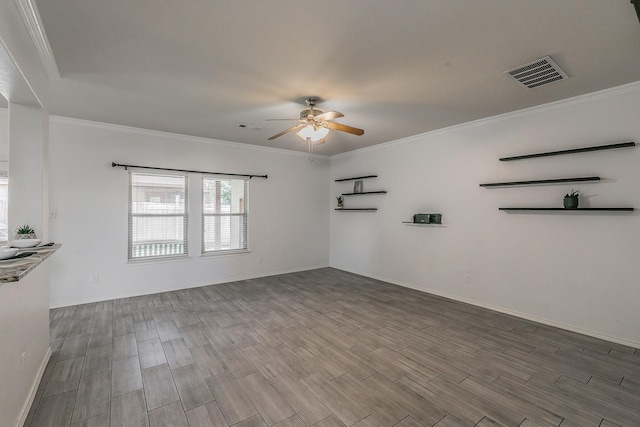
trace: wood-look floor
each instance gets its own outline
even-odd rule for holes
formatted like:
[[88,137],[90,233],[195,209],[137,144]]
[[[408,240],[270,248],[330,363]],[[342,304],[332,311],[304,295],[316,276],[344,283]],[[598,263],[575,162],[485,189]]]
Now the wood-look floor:
[[583,427],[640,426],[640,350],[546,326],[329,268],[318,270],[51,310],[50,336],[53,352],[25,426],[35,427],[121,427],[150,426],[327,427],[349,426],[366,427],[541,426]]

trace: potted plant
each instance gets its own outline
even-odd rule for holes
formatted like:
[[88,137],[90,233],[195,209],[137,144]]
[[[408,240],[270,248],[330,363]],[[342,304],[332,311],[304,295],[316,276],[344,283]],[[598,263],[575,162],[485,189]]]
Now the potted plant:
[[343,204],[344,198],[341,194],[340,196],[336,196],[337,202],[337,207],[339,208],[343,208]]
[[17,228],[16,233],[16,240],[27,239],[36,239],[36,235],[34,229],[27,225],[23,225],[23,226]]
[[573,190],[573,188],[571,192],[566,194],[564,198],[564,208],[569,208],[574,209],[578,208],[579,200],[579,191],[577,190]]

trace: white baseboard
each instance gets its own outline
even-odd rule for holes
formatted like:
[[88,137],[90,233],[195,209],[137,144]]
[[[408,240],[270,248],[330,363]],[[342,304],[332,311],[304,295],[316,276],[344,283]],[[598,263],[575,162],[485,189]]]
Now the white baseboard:
[[640,343],[630,340],[605,334],[556,321],[516,311],[506,308],[463,297],[438,290],[422,288],[412,284],[380,276],[354,271],[339,267],[333,267],[352,273],[404,287],[430,294],[465,303],[531,321],[592,337],[634,348],[640,348]]
[[133,292],[129,294],[124,294],[120,293],[92,298],[73,300],[55,303],[51,304],[49,308],[52,309],[76,305],[107,301],[115,299],[135,297],[140,296],[195,288],[214,285],[231,282],[254,279],[273,276],[282,274],[286,274],[329,267],[329,265],[323,265],[319,266],[312,266],[257,274],[237,276],[227,277],[210,282],[199,284],[178,284],[171,286],[167,286],[150,291],[140,292]]
[[38,370],[27,399],[24,404],[21,411],[17,422],[16,427],[23,427],[25,423],[32,405],[34,401],[39,386],[52,353],[50,347],[48,347],[47,351]]

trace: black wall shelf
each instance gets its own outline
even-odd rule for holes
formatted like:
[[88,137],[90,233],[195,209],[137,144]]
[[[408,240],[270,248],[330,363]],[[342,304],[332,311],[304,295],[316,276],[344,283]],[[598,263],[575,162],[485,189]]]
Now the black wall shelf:
[[495,187],[509,186],[528,185],[552,184],[561,183],[577,182],[594,181],[598,181],[602,179],[597,176],[591,176],[589,177],[560,178],[558,179],[534,180],[522,181],[502,182],[479,184],[482,187],[488,188]]
[[498,159],[501,161],[510,161],[527,159],[552,156],[573,154],[586,152],[607,150],[614,149],[634,147],[636,142],[626,142],[624,143],[619,143],[606,145],[587,147],[572,149],[555,151],[529,154],[517,156],[505,157]]
[[335,182],[339,182],[355,180],[359,180],[371,178],[375,178],[378,176],[376,175],[366,175],[368,176],[363,176],[347,178],[337,179],[336,178]]
[[445,227],[447,226],[443,224],[431,223],[415,223],[410,221],[408,222],[403,221],[402,224],[409,226],[428,227]]
[[357,196],[362,195],[381,194],[385,194],[388,192],[383,190],[382,190],[380,191],[369,191],[357,193],[342,193],[342,196]]
[[625,212],[630,212],[634,211],[634,208],[626,207],[611,207],[589,208],[545,208],[539,207],[535,208],[529,207],[507,207],[505,208],[499,208],[499,210],[508,211],[562,211],[566,212],[595,211],[602,211]]
[[377,211],[377,208],[335,208],[336,211]]

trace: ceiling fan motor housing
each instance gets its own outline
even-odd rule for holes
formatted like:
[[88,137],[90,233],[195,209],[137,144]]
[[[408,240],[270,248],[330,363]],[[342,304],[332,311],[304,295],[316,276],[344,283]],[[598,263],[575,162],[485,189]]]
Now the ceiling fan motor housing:
[[324,113],[323,112],[323,111],[315,109],[307,109],[300,112],[300,120],[306,120],[308,116],[313,115],[313,116],[317,116]]

